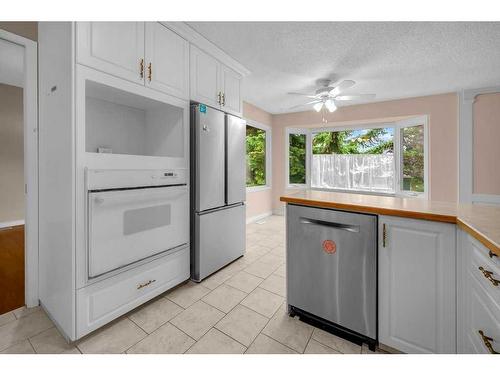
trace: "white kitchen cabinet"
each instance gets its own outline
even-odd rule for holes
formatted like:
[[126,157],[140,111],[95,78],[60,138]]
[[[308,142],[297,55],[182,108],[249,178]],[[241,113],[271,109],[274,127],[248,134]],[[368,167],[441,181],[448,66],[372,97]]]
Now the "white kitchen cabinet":
[[223,64],[213,57],[191,44],[190,51],[190,96],[191,100],[206,104],[215,108],[220,109],[238,116],[242,115],[241,87],[242,76]]
[[155,22],[146,22],[145,69],[146,85],[153,88],[187,100],[189,96],[189,43],[178,35],[159,23]]
[[484,246],[472,237],[460,229],[458,233],[459,248],[457,267],[458,265],[458,283],[457,296],[458,300],[457,323],[457,339],[458,353],[466,354],[500,352],[500,260]]
[[154,89],[184,99],[189,99],[189,43],[184,39],[160,23],[154,22],[77,22],[77,62],[95,69]]
[[220,107],[219,64],[217,60],[191,44],[190,51],[190,84],[191,88],[190,95],[191,100],[197,101],[217,108]]
[[94,68],[121,78],[140,83],[144,83],[144,65],[145,31],[144,22],[77,22],[77,62]]
[[393,217],[379,216],[379,283],[378,287],[379,299],[379,342],[383,344],[407,353],[456,353],[456,347],[456,264],[456,228],[453,224]]
[[242,77],[237,73],[228,67],[221,64],[221,75],[220,73],[221,79],[222,105],[223,110],[237,115],[242,113],[241,87]]

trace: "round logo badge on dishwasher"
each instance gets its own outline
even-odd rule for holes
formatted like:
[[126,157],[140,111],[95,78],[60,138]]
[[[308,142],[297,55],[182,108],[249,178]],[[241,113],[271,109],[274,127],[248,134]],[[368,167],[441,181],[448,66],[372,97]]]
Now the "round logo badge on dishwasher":
[[322,244],[323,250],[325,253],[330,254],[334,254],[336,251],[336,244],[334,241],[330,240],[324,240]]

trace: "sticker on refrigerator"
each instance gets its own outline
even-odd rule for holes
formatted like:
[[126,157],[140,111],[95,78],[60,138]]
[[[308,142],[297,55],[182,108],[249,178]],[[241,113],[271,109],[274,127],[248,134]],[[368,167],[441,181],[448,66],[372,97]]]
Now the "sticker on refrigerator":
[[206,113],[206,105],[202,104],[201,105],[200,103],[199,108],[200,113]]

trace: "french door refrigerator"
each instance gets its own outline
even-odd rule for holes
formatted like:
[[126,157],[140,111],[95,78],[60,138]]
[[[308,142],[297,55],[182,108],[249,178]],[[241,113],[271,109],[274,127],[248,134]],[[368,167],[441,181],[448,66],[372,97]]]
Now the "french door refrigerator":
[[202,104],[191,104],[191,111],[191,265],[191,278],[195,281],[200,281],[230,263],[244,254],[246,241],[245,234],[246,209],[245,202],[246,186],[245,175],[246,171],[245,150],[246,122],[239,118],[225,113]]

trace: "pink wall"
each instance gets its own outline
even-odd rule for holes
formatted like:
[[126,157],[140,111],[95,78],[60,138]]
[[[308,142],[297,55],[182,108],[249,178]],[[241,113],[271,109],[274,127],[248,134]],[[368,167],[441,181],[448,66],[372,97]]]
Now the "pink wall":
[[[267,189],[255,192],[247,192],[246,198],[247,200],[247,207],[246,214],[247,218],[251,218],[260,215],[268,213],[272,211],[272,189]],[[243,116],[245,119],[252,120],[265,125],[272,126],[272,115],[251,104],[244,102],[243,105]]]
[[[458,171],[457,149],[458,139],[458,97],[455,93],[445,94],[397,100],[344,107],[329,115],[328,120],[331,126],[338,122],[376,120],[382,118],[391,118],[405,116],[428,115],[429,121],[429,141],[430,145],[429,156],[430,163],[429,172],[430,199],[441,201],[457,201]],[[276,115],[272,115],[273,143],[273,208],[275,212],[281,211],[282,205],[279,201],[279,197],[285,190],[285,128],[291,126],[322,125],[321,115],[313,111],[302,112]]]
[[497,145],[500,138],[500,93],[480,95],[476,98],[473,109],[474,113],[474,123],[473,127],[474,141],[474,153],[473,157],[474,175],[474,193],[483,194],[493,194],[500,195],[500,147]]

